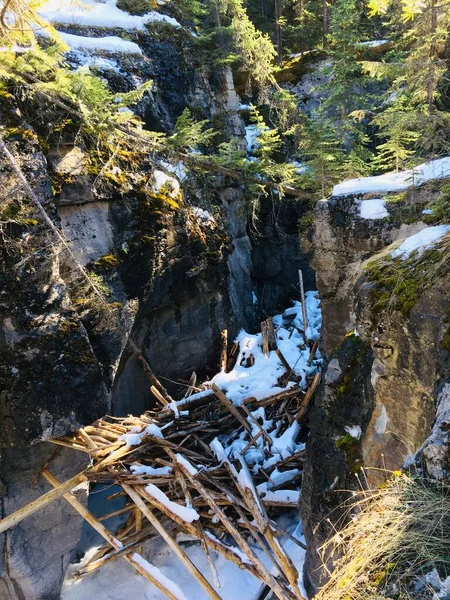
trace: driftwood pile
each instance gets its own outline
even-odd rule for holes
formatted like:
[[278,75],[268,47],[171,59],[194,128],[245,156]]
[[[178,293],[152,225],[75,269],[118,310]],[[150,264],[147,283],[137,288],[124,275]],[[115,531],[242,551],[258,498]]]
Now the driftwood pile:
[[[293,497],[259,493],[257,486],[268,482],[274,472],[292,472],[294,481],[280,486],[296,489],[304,458],[302,449],[284,458],[280,457],[265,469],[250,471],[242,456],[252,448],[263,451],[268,458],[274,455],[273,436],[279,436],[296,422],[301,421],[320,378],[320,372],[312,377],[308,387],[302,390],[276,346],[272,320],[267,320],[262,327],[262,344],[264,353],[277,352],[286,369],[284,386],[291,381],[284,391],[260,400],[250,397],[237,408],[216,385],[210,384],[202,393],[191,395],[195,385],[194,376],[184,399],[175,402],[152,372],[142,355],[138,357],[145,367],[154,395],[162,405],[139,417],[129,416],[125,418],[106,417],[74,433],[51,441],[89,454],[92,466],[67,482],[61,483],[49,471],[50,464],[45,464],[41,474],[55,489],[0,522],[0,533],[62,495],[102,536],[106,543],[75,575],[80,576],[91,573],[110,561],[123,558],[167,596],[173,600],[185,598],[178,586],[142,557],[142,546],[162,537],[211,598],[220,600],[220,595],[191,561],[179,541],[181,533],[199,541],[203,546],[211,568],[214,582],[219,584],[211,553],[219,553],[262,581],[260,599],[271,592],[281,600],[303,599],[298,585],[299,573],[280,542],[288,537],[298,544],[302,544],[277,527],[275,518],[287,509],[296,507],[298,494]],[[123,489],[109,497],[126,496],[125,507],[96,519],[69,491],[84,481],[118,484]],[[238,457],[235,452],[228,458],[221,444],[214,445],[215,438],[234,440],[238,437],[246,443]],[[114,536],[102,522],[121,512],[128,517],[125,523]],[[228,368],[236,349],[227,352],[227,335],[223,332],[222,369]],[[266,420],[273,420],[269,433],[261,424],[262,420],[251,414],[264,406]],[[268,569],[254,550],[255,544],[266,554],[271,565]],[[316,345],[311,348],[311,357],[315,355]]]

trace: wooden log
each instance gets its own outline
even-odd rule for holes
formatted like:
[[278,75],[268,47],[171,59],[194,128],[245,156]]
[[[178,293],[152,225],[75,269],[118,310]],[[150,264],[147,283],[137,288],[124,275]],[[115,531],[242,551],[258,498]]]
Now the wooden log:
[[238,410],[234,405],[218,387],[216,384],[212,384],[211,388],[216,396],[229,411],[250,434],[251,432],[251,427],[246,419],[240,414]]
[[152,385],[151,387],[150,385],[150,389],[153,394],[157,399],[163,407],[167,407],[169,403],[163,395],[156,387],[157,386]]
[[123,489],[128,493],[138,508],[168,545],[171,548],[191,574],[205,590],[210,598],[217,600],[222,600],[219,594],[214,590],[210,584],[178,544],[167,532],[159,520],[147,506],[133,487],[127,485],[123,485]]
[[[105,526],[101,523],[70,493],[66,491],[62,495],[85,520],[115,549],[121,549],[121,543],[107,530]],[[180,596],[173,593],[167,588],[157,579],[151,575],[149,571],[144,567],[146,562],[151,569],[151,565],[142,559],[138,562],[135,557],[139,558],[138,555],[125,554],[124,557],[135,569],[163,593],[171,600],[180,600]],[[62,485],[48,470],[44,470],[42,475],[55,487],[55,491],[61,489]]]
[[[0,533],[1,533],[16,525],[40,509],[46,506],[58,498],[87,480],[87,478],[84,472],[83,472],[76,475],[63,483],[58,482],[58,486],[37,499],[28,504],[0,521]],[[44,474],[45,470],[41,473]]]
[[225,329],[221,331],[221,345],[220,362],[219,367],[221,371],[226,372],[227,366],[227,361],[228,355],[227,357],[228,339],[228,333],[227,329]]
[[[101,556],[93,559],[73,573],[72,577],[76,579],[93,572],[109,562],[116,560],[124,554],[126,554],[138,547],[159,538],[159,534],[155,533],[153,526],[150,525],[141,530],[139,538],[128,541],[121,549],[108,551],[106,547],[101,548],[105,553]],[[176,528],[176,524],[168,522],[164,524],[166,531],[171,531]]]
[[242,457],[247,451],[248,451],[250,447],[254,445],[256,441],[260,438],[263,433],[261,430],[259,431],[258,431],[256,435],[251,439],[240,453]]
[[188,385],[189,386],[184,396],[184,398],[189,398],[192,394],[194,390],[196,384],[197,378],[196,372],[194,371],[193,371],[189,380]]
[[205,533],[202,525],[199,519],[196,525],[199,532],[205,554],[207,558],[213,578],[215,586],[219,588],[221,587],[220,581],[218,575],[218,573],[213,560],[209,551],[209,547],[206,541]]
[[262,342],[262,351],[264,355],[268,356],[269,354],[269,342],[268,338],[267,325],[265,321],[262,321],[260,325],[261,326]]
[[274,326],[272,317],[270,317],[266,320],[267,334],[268,338],[269,350],[276,350],[277,348],[277,343]]
[[[183,474],[204,498],[208,504],[210,508],[221,521],[228,532],[255,566],[260,578],[270,586],[280,600],[305,600],[302,596],[296,597],[289,588],[284,587],[270,573],[259,559],[241,533],[232,523],[214,500],[209,493],[198,480],[194,478],[187,468],[180,463],[178,467],[182,470]],[[168,450],[169,455],[171,455],[172,460],[176,460],[172,452]]]
[[309,357],[307,361],[307,366],[311,366],[313,360],[317,350],[319,342],[316,340],[313,345],[311,349]]
[[168,404],[173,401],[173,400],[165,388],[157,378],[153,372],[150,366],[144,356],[141,350],[132,341],[129,337],[129,341],[132,346],[138,361],[141,365],[151,385],[156,387],[164,398],[166,399]]
[[315,376],[312,383],[308,389],[306,394],[302,400],[301,404],[298,410],[296,420],[300,421],[307,409],[310,401],[320,381],[321,377],[321,372],[318,372]]
[[293,386],[286,390],[273,395],[261,400],[255,402],[255,406],[264,406],[269,405],[294,396],[300,394],[302,390],[301,390],[300,386]]
[[299,276],[300,294],[301,298],[302,310],[303,330],[306,332],[308,325],[305,294],[304,289],[303,277],[301,269],[300,268],[298,272]]
[[275,351],[278,357],[289,375],[292,373],[292,369],[284,356],[281,351],[277,348]]
[[[218,540],[206,535],[205,538],[207,543],[212,549],[221,554],[227,559],[239,566],[241,569],[244,568],[248,571],[257,578],[259,578],[258,572],[252,563],[246,563],[244,567],[242,563],[242,559],[238,554],[233,552],[228,546]],[[186,532],[197,537],[199,535],[198,531],[194,525],[186,523],[179,517],[171,513],[170,518],[182,528]],[[138,487],[137,490],[144,499],[147,500],[156,507],[158,507],[158,502],[146,493],[144,488]],[[229,506],[233,503],[228,500],[223,500],[223,504]],[[161,506],[161,512],[168,513],[164,506]],[[209,504],[204,500],[204,506],[209,506]],[[196,507],[199,507],[199,501],[196,501]]]

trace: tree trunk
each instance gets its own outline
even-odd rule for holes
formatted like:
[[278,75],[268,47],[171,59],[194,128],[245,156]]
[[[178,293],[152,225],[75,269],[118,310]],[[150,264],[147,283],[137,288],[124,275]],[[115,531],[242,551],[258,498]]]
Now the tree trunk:
[[435,37],[437,26],[437,13],[435,4],[435,0],[431,0],[430,5],[431,12],[430,31],[431,41],[429,55],[429,63],[427,83],[427,99],[428,111],[429,113],[433,112],[434,108],[435,76],[435,69],[436,67],[435,62],[437,58],[437,50],[435,41]]

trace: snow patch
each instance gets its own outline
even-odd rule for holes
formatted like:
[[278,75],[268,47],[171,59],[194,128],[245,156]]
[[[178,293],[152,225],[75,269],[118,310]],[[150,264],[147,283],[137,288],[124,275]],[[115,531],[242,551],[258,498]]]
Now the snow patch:
[[145,486],[145,491],[156,500],[162,504],[171,512],[187,523],[191,523],[197,519],[201,518],[195,509],[186,507],[170,500],[165,493],[156,486],[152,484]]
[[362,432],[361,427],[358,425],[355,425],[351,426],[345,426],[344,428],[347,433],[352,437],[356,439],[360,439]]
[[245,127],[245,135],[247,146],[247,153],[252,154],[259,146],[257,139],[260,134],[260,131],[256,124],[252,124]]
[[81,49],[91,51],[101,51],[107,53],[109,53],[143,54],[141,48],[135,43],[121,38],[117,36],[93,37],[88,37],[60,32],[58,32],[59,35],[66,44],[72,49]]
[[360,205],[360,209],[359,214],[362,219],[371,219],[373,220],[382,219],[389,216],[389,213],[386,208],[384,199],[371,199],[369,200],[363,200]]
[[122,29],[131,30],[136,29],[141,30],[145,29],[145,25],[152,22],[164,22],[178,28],[182,26],[174,18],[152,11],[142,16],[132,15],[119,9],[116,4],[116,0],[107,0],[104,2],[97,2],[94,0],[83,0],[81,2],[62,0],[51,0],[38,8],[37,12],[42,18],[51,23],[72,24],[94,27],[113,28],[119,27]]
[[450,231],[450,225],[438,225],[436,226],[426,228],[411,236],[405,239],[401,245],[391,253],[393,258],[400,257],[404,260],[410,256],[412,252],[417,251],[420,256],[426,249],[431,248],[446,234]]
[[424,163],[412,169],[397,173],[387,173],[382,175],[348,180],[334,186],[332,196],[338,196],[367,193],[372,192],[394,192],[406,190],[412,185],[419,186],[426,181],[445,178],[450,176],[450,157],[445,157]]
[[143,430],[141,432],[139,427],[133,427],[130,432],[131,433],[124,434],[119,437],[119,440],[125,441],[128,446],[140,445],[142,438],[147,435],[155,437],[164,438],[161,430],[158,426],[154,424],[150,424]]

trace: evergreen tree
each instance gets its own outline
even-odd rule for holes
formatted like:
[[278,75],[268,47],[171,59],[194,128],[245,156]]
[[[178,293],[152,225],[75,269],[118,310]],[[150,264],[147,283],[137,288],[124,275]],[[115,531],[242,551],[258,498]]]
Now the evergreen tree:
[[[414,142],[417,149],[426,156],[447,152],[450,146],[447,133],[449,120],[443,101],[442,95],[447,69],[445,54],[449,38],[450,14],[450,1],[425,0],[420,3],[410,0],[402,5],[403,9],[398,18],[397,25],[405,29],[397,43],[398,52],[393,56],[393,61],[384,64],[364,63],[364,70],[377,79],[386,78],[391,82],[387,97],[392,106],[384,118],[381,114],[374,121],[379,125],[386,138],[389,149],[385,145],[382,150],[394,156],[396,145],[399,153],[412,151]],[[373,13],[386,13],[390,5],[387,1],[371,0],[370,6]],[[402,142],[400,122],[406,127]]]
[[[274,59],[278,55],[268,35],[263,33],[256,28],[249,18],[243,4],[242,0],[220,0],[220,11],[231,18],[231,23],[229,27],[234,41],[237,55],[241,63],[241,69],[249,71],[251,77],[259,88],[263,90],[275,81],[273,76],[274,68]],[[221,24],[220,14],[216,17]]]
[[414,153],[414,147],[419,135],[411,126],[411,112],[406,105],[403,97],[390,105],[386,110],[382,112],[373,119],[373,123],[379,127],[379,132],[378,137],[385,140],[376,147],[378,152],[374,160],[375,167],[384,171],[393,170],[398,171],[407,167],[410,160]]
[[307,167],[304,177],[306,184],[317,190],[322,199],[327,196],[336,182],[340,179],[340,165],[342,160],[343,152],[336,136],[335,126],[330,120],[320,119],[309,119],[304,129],[300,147],[305,158],[305,162]]

